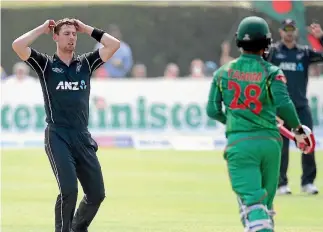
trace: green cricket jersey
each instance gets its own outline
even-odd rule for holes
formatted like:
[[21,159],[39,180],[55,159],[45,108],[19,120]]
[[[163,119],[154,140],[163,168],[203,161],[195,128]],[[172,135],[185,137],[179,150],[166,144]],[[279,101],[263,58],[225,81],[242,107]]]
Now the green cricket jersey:
[[[244,132],[264,130],[273,130],[277,131],[276,113],[279,109],[280,115],[287,125],[293,128],[297,127],[300,123],[294,106],[289,96],[286,85],[286,79],[281,69],[265,61],[261,56],[250,54],[243,54],[237,59],[232,61],[218,69],[215,73],[208,99],[207,112],[208,116],[225,124],[226,124],[226,134],[237,132]],[[222,111],[222,102],[225,107],[225,112]]]

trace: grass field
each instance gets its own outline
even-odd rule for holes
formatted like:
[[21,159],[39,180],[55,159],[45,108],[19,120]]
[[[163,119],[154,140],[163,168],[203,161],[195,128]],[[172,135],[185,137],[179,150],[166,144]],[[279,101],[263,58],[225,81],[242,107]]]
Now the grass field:
[[[225,163],[220,152],[195,152],[161,151],[111,150],[101,149],[98,154],[104,173],[107,196],[98,214],[90,228],[90,232],[242,232],[235,197],[231,191],[227,175]],[[53,221],[54,204],[58,191],[57,185],[45,153],[41,150],[22,150],[2,151],[2,232],[53,232]],[[299,183],[300,171],[300,159],[299,154],[293,153],[291,157],[289,176],[294,194],[290,196],[277,196],[275,206],[277,213],[276,220],[277,232],[323,232],[323,194],[315,196],[307,196],[300,193]],[[323,162],[323,152],[316,154],[319,167],[317,185],[323,192],[323,179],[321,173]],[[81,188],[79,198],[82,193]]]

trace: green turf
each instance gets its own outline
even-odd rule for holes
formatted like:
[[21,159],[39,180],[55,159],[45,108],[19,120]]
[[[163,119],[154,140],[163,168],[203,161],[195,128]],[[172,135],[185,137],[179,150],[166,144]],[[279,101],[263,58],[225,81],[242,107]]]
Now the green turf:
[[[107,196],[98,214],[90,228],[90,232],[216,232],[241,232],[242,228],[240,224],[235,197],[231,191],[227,176],[225,163],[220,152],[141,151],[129,150],[109,150],[101,149],[98,154],[102,164],[107,192]],[[19,151],[2,151],[2,232],[53,232],[53,209],[58,191],[56,183],[46,156],[42,150],[23,150]],[[313,196],[306,196],[299,191],[300,164],[300,156],[295,153],[291,154],[290,175],[291,186],[294,192],[293,196],[277,197],[275,208],[278,213],[276,217],[277,232],[323,232],[323,195]],[[317,160],[320,174],[320,168],[323,164],[323,152],[317,154]],[[323,179],[319,176],[316,184],[323,191]]]

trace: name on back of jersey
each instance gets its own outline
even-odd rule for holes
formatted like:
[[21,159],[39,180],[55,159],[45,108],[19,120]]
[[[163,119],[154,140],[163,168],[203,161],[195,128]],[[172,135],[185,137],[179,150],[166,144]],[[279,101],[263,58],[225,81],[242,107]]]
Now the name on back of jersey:
[[258,82],[260,82],[262,79],[262,72],[242,72],[238,70],[229,69],[228,72],[228,77],[231,78],[236,79],[240,81]]

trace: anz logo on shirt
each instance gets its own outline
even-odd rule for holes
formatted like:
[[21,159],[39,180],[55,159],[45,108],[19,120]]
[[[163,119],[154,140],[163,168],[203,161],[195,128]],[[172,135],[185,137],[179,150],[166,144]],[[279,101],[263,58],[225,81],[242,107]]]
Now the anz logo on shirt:
[[81,80],[80,83],[78,81],[76,82],[60,81],[57,86],[56,89],[57,90],[69,90],[73,91],[84,90],[87,88],[87,85],[86,85],[84,80]]
[[281,62],[279,66],[279,68],[280,68],[285,71],[304,71],[304,68],[303,63],[299,62],[300,63],[288,62]]

